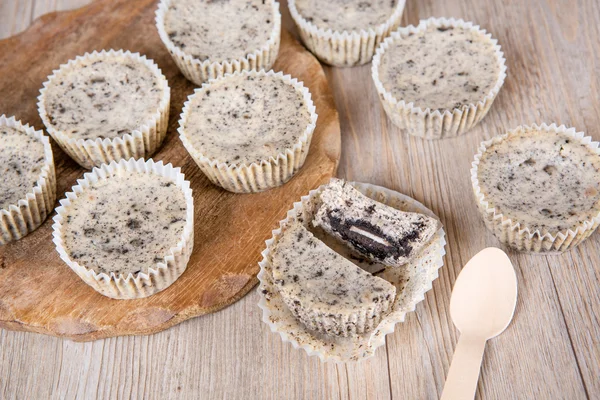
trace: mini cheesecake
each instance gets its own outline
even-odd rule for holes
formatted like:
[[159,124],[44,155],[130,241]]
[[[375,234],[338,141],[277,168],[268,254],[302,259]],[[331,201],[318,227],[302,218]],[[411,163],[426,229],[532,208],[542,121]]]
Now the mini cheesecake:
[[380,25],[385,23],[394,13],[399,2],[398,0],[373,0],[369,1],[359,0],[332,0],[328,1],[316,0],[294,0],[295,6],[299,14],[308,22],[321,29],[341,32],[346,31],[356,31],[373,29]]
[[373,200],[364,195],[349,184],[341,180],[334,179],[321,191],[318,208],[313,220],[313,225],[321,228],[347,246],[370,260],[390,266],[399,266],[406,263],[418,255],[423,248],[427,245],[440,226],[439,222],[435,219],[419,213],[405,212],[393,208]]
[[0,119],[0,245],[19,239],[39,227],[53,209],[55,200],[55,174],[53,156],[48,137],[28,126],[12,118],[6,118],[3,114]]
[[370,62],[380,42],[392,31],[399,26],[404,8],[405,0],[373,0],[369,1],[353,0],[334,0],[330,1],[312,0],[289,0],[288,5],[291,15],[299,30],[300,36],[305,46],[323,62],[332,65],[342,67],[359,65]]
[[273,280],[284,301],[294,316],[310,329],[329,335],[346,337],[371,331],[375,328],[390,309],[395,297],[396,289],[392,284],[363,270],[328,247],[298,222],[294,222],[284,228],[283,233],[272,250]]
[[487,112],[504,81],[505,73],[504,58],[496,41],[489,34],[470,23],[459,20],[429,19],[414,27],[401,28],[384,41],[378,50],[372,66],[373,78],[384,107],[392,122],[409,133],[426,138],[441,138],[460,135],[479,122]]
[[45,83],[40,95],[38,104],[40,115],[50,134],[67,153],[81,165],[87,168],[122,159],[148,157],[160,146],[166,133],[170,99],[170,89],[165,77],[153,62],[138,54],[113,50],[106,52],[87,54],[61,66]]
[[600,151],[597,144],[585,139],[571,128],[542,125],[520,127],[482,144],[481,152],[476,158],[472,172],[475,193],[481,210],[489,226],[503,242],[520,250],[537,251],[562,251],[577,244],[591,234],[600,219]]
[[211,81],[195,92],[186,104],[181,119],[179,132],[185,147],[205,174],[216,184],[235,192],[248,192],[264,190],[283,184],[292,177],[303,164],[306,157],[317,119],[309,92],[303,85],[289,76],[278,73],[260,71],[238,73]]
[[86,175],[62,203],[55,218],[54,233],[59,254],[86,282],[105,295],[117,298],[131,298],[144,297],[164,289],[174,282],[185,269],[193,241],[193,202],[188,182],[184,181],[178,169],[149,161],[122,160],[119,164],[113,163]]
[[157,11],[156,25],[160,36],[182,73],[190,80],[198,85],[207,81],[236,71],[270,69],[277,56],[280,41],[281,19],[278,2],[272,0],[162,0]]

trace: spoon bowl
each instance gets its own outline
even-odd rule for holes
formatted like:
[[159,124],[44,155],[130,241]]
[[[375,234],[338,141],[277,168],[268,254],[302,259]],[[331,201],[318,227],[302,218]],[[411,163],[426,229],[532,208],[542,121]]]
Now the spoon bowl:
[[454,323],[461,333],[471,336],[476,335],[487,340],[492,338],[503,332],[510,323],[514,314],[517,298],[517,280],[515,272],[510,260],[504,252],[497,248],[486,248],[474,256],[464,267],[456,280],[453,290],[450,305],[450,313]]
[[446,400],[473,399],[476,389],[486,342],[504,331],[512,320],[517,300],[517,280],[515,272],[509,258],[502,250],[495,248],[486,248],[474,256],[464,267],[455,282],[450,303],[450,314],[455,324],[461,333],[455,352],[441,399]]

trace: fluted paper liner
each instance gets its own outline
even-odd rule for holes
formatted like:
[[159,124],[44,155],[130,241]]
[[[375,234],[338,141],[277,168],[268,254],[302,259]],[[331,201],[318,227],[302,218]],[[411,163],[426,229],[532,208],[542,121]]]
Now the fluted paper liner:
[[19,199],[17,203],[9,205],[6,209],[0,209],[0,246],[19,239],[38,228],[52,211],[56,198],[56,180],[53,156],[49,139],[41,130],[37,131],[28,125],[24,125],[13,117],[8,118],[4,115],[0,115],[0,126],[7,126],[24,132],[42,142],[44,150],[44,164],[34,186],[28,191],[23,199]]
[[[308,89],[300,82],[288,75],[284,75],[280,72],[276,73],[272,70],[267,72],[263,71],[244,71],[225,76],[205,83],[192,94],[185,103],[179,123],[178,131],[184,146],[205,175],[215,184],[229,191],[240,193],[260,192],[283,184],[293,177],[298,170],[302,167],[308,154],[316,123],[318,117]],[[305,130],[296,143],[291,147],[274,157],[249,164],[232,164],[207,157],[203,152],[192,145],[185,128],[189,114],[192,110],[190,107],[191,101],[209,88],[213,82],[219,82],[234,76],[264,76],[279,79],[295,88],[303,97],[303,101],[310,114],[310,120]]]
[[[460,19],[430,18],[420,22],[418,26],[410,26],[400,28],[383,41],[377,50],[372,65],[372,78],[386,114],[395,125],[410,134],[427,139],[439,139],[459,136],[465,133],[475,126],[487,113],[494,101],[506,78],[506,68],[504,55],[499,44],[490,34],[471,22],[466,22]],[[431,25],[438,27],[456,27],[473,30],[486,37],[494,48],[499,68],[499,74],[495,85],[486,96],[476,103],[449,110],[440,111],[427,108],[423,109],[412,102],[406,102],[402,99],[398,99],[385,89],[379,77],[379,68],[382,56],[393,42],[409,35],[426,30]]]
[[[155,162],[151,159],[147,161],[130,159],[103,165],[85,174],[60,203],[61,205],[56,210],[57,214],[54,218],[53,231],[53,241],[61,258],[82,280],[104,296],[116,299],[128,299],[143,298],[164,290],[177,280],[185,270],[193,249],[194,229],[194,218],[192,190],[189,183],[181,172],[171,164],[164,165],[162,161]],[[186,221],[182,235],[175,246],[171,248],[161,261],[148,268],[147,272],[130,273],[126,276],[119,274],[99,272],[80,264],[70,258],[64,246],[63,237],[63,222],[70,205],[92,185],[97,182],[106,179],[123,172],[132,172],[158,175],[169,179],[183,192],[186,203]]]
[[405,5],[405,0],[399,0],[391,16],[383,23],[373,28],[352,30],[337,31],[318,27],[304,18],[298,11],[294,0],[289,0],[288,5],[290,13],[299,30],[301,39],[307,48],[323,62],[337,67],[346,67],[365,64],[371,61],[380,42],[400,25],[401,19]]
[[[170,98],[170,89],[167,81],[162,72],[154,62],[139,54],[121,50],[104,50],[100,52],[86,53],[73,59],[62,65],[49,76],[40,92],[38,99],[38,108],[39,114],[48,132],[53,138],[68,155],[83,167],[87,169],[123,159],[136,158],[146,158],[150,156],[161,146],[166,134],[169,116]],[[124,57],[143,64],[148,67],[158,81],[163,91],[163,95],[153,115],[140,126],[131,132],[115,138],[105,138],[87,139],[77,138],[55,128],[48,117],[45,101],[45,93],[48,87],[63,74],[77,68],[85,62],[92,60],[108,59],[112,57]]]
[[472,164],[471,179],[473,191],[478,207],[487,227],[502,243],[520,251],[548,254],[553,253],[561,253],[575,247],[591,235],[596,229],[600,223],[600,205],[596,215],[556,234],[546,233],[531,229],[521,222],[511,219],[495,208],[491,200],[486,197],[481,188],[478,178],[478,168],[480,160],[487,148],[508,139],[511,135],[525,131],[536,130],[560,133],[571,137],[575,140],[589,147],[594,152],[600,156],[599,142],[593,142],[591,137],[585,136],[583,132],[578,132],[573,128],[567,128],[563,125],[559,126],[553,124],[549,126],[544,123],[542,125],[520,126],[502,135],[497,136],[487,141],[482,142]]
[[[300,199],[287,214],[287,218],[280,222],[280,227],[273,231],[273,237],[267,240],[258,276],[260,283],[258,290],[260,295],[259,307],[263,310],[263,321],[268,324],[272,332],[278,333],[284,342],[289,342],[296,348],[302,348],[311,356],[316,355],[323,361],[345,362],[362,360],[373,356],[376,349],[385,344],[385,336],[394,331],[395,324],[404,321],[406,313],[413,311],[418,303],[424,299],[425,293],[431,289],[433,281],[438,277],[438,269],[442,266],[446,243],[444,229],[440,228],[434,235],[430,242],[416,258],[407,264],[400,267],[386,267],[380,264],[364,263],[358,265],[372,272],[385,269],[379,276],[395,285],[398,291],[390,313],[386,315],[374,330],[365,334],[347,338],[328,336],[307,329],[292,314],[283,301],[272,279],[272,267],[270,259],[271,248],[281,235],[282,230],[290,221],[298,220],[307,226],[312,220],[319,194],[325,186],[321,186]],[[437,218],[430,210],[412,198],[382,187],[363,183],[350,183],[368,197],[403,211],[418,212]],[[331,247],[343,255],[347,248],[331,238],[320,237]]]
[[281,35],[281,15],[278,2],[273,0],[273,29],[266,43],[261,47],[250,52],[244,57],[238,59],[216,60],[210,58],[202,61],[187,53],[173,43],[166,32],[164,24],[164,19],[167,11],[173,0],[161,0],[157,8],[155,22],[160,37],[179,69],[186,78],[199,86],[210,79],[213,79],[236,72],[254,70],[269,70],[275,62],[279,51]]

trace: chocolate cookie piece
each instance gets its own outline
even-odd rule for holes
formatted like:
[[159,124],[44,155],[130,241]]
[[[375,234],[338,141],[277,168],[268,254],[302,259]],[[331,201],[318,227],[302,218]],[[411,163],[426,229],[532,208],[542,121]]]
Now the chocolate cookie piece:
[[345,337],[368,332],[374,329],[389,311],[396,295],[396,288],[390,283],[363,270],[328,247],[297,221],[284,228],[282,235],[272,250],[273,280],[280,293],[282,298],[294,316],[310,329],[326,334]]
[[421,214],[401,211],[372,200],[361,193],[349,184],[341,180],[333,179],[320,195],[321,202],[312,224],[320,227],[349,247],[364,256],[376,262],[391,266],[398,266],[404,264],[419,253],[439,228],[439,222],[435,219]]

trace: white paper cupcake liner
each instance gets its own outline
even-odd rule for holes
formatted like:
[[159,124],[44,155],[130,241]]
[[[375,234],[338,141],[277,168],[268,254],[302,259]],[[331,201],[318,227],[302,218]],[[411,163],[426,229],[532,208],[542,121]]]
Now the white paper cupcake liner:
[[[123,159],[136,158],[146,158],[150,156],[161,146],[166,134],[169,116],[170,98],[170,89],[167,81],[162,72],[154,62],[139,54],[121,50],[104,50],[100,52],[86,53],[62,65],[50,75],[40,91],[38,99],[38,108],[39,114],[48,132],[60,146],[69,156],[83,167],[87,169]],[[89,139],[75,138],[55,128],[51,122],[45,103],[45,93],[48,87],[64,73],[77,68],[85,62],[92,60],[106,59],[110,57],[124,57],[145,65],[151,70],[162,87],[163,95],[154,114],[138,128],[130,133],[112,139],[106,138]]]
[[56,198],[56,182],[55,169],[52,150],[49,139],[41,130],[37,131],[28,125],[24,125],[13,117],[8,118],[4,115],[0,115],[0,126],[7,126],[24,132],[42,142],[44,149],[44,155],[45,161],[35,185],[27,192],[25,198],[19,199],[17,203],[9,205],[6,209],[0,209],[0,245],[20,239],[36,229],[41,225],[52,211]]
[[402,15],[405,5],[405,0],[399,0],[393,13],[386,22],[373,28],[348,31],[335,31],[331,29],[320,28],[307,20],[299,13],[295,4],[295,0],[288,0],[289,11],[299,30],[302,41],[309,50],[323,62],[333,66],[346,67],[365,64],[371,61],[380,42],[400,25]]
[[[507,70],[504,56],[501,47],[491,35],[484,30],[470,22],[466,22],[462,20],[441,18],[430,18],[420,22],[418,26],[411,26],[400,28],[383,41],[377,50],[372,65],[372,78],[386,114],[394,124],[407,133],[427,139],[439,139],[459,136],[465,133],[475,126],[488,112],[504,82]],[[499,75],[495,85],[485,97],[476,103],[467,105],[451,110],[440,111],[427,108],[423,109],[411,102],[407,103],[402,99],[397,99],[385,89],[379,77],[379,68],[382,56],[393,42],[412,34],[423,31],[432,25],[438,27],[458,27],[475,31],[487,37],[494,48],[499,68]]]
[[[165,289],[175,282],[185,270],[193,249],[194,231],[194,207],[192,193],[189,182],[180,171],[171,164],[163,165],[163,161],[155,162],[151,159],[147,161],[130,159],[103,165],[85,174],[60,203],[61,205],[56,210],[57,214],[53,219],[53,241],[61,258],[82,280],[104,296],[116,299],[129,299],[142,298],[152,295]],[[118,174],[132,172],[158,175],[170,179],[183,192],[186,203],[186,223],[181,237],[175,247],[170,248],[163,260],[148,268],[147,272],[130,273],[126,276],[120,274],[97,272],[72,260],[65,249],[63,239],[63,222],[71,203],[86,191],[92,184]]]
[[549,126],[544,123],[542,125],[520,126],[503,135],[497,136],[487,141],[482,142],[472,164],[471,179],[473,190],[478,207],[487,227],[502,243],[519,251],[548,254],[564,252],[578,245],[592,234],[600,223],[600,208],[594,217],[581,221],[578,225],[554,234],[546,233],[531,229],[524,224],[508,217],[494,207],[486,197],[481,189],[478,178],[478,168],[481,157],[488,147],[501,142],[516,133],[532,130],[555,132],[570,136],[575,140],[587,146],[594,152],[600,156],[599,142],[593,142],[591,137],[585,136],[583,132],[578,132],[573,128],[567,128],[563,125],[559,126],[553,124]]
[[[394,331],[395,324],[404,321],[406,313],[413,311],[418,303],[424,299],[425,293],[431,289],[433,281],[437,278],[439,269],[443,264],[446,240],[443,227],[436,232],[431,241],[416,259],[401,267],[387,267],[367,262],[357,264],[370,272],[383,270],[378,276],[394,284],[397,289],[397,295],[390,313],[386,315],[376,329],[368,333],[348,338],[327,336],[308,330],[294,317],[283,301],[272,279],[272,267],[270,259],[270,250],[281,234],[282,230],[290,221],[297,220],[308,226],[312,219],[319,194],[323,186],[302,197],[301,202],[296,202],[284,220],[280,222],[280,227],[273,231],[273,237],[266,242],[267,247],[262,253],[263,257],[258,276],[260,283],[258,290],[260,295],[259,307],[263,310],[263,321],[268,324],[272,332],[278,333],[284,342],[289,342],[296,348],[302,348],[311,356],[316,355],[323,361],[345,362],[362,360],[373,356],[376,349],[385,343],[385,335]],[[392,207],[406,211],[419,212],[437,218],[430,210],[415,200],[399,193],[382,187],[363,183],[351,183],[361,192],[369,197]],[[319,237],[340,254],[350,256],[349,250],[334,239],[321,235]]]
[[[288,75],[278,72],[262,70],[258,72],[254,71],[244,71],[225,76],[205,83],[192,94],[188,98],[184,105],[179,123],[178,131],[184,146],[205,175],[215,184],[231,192],[243,193],[258,192],[273,188],[281,185],[288,181],[303,165],[309,151],[311,141],[318,117],[308,89],[300,82]],[[310,113],[310,121],[305,130],[293,147],[287,149],[275,157],[271,157],[267,160],[263,160],[259,163],[243,164],[231,164],[207,157],[203,152],[193,146],[184,127],[191,111],[190,104],[195,97],[202,94],[205,90],[209,89],[211,84],[234,76],[265,76],[280,79],[287,84],[291,85],[302,94],[304,102]]]
[[199,86],[210,79],[214,79],[234,72],[254,70],[270,70],[275,61],[279,52],[281,33],[281,15],[278,2],[273,0],[273,30],[267,42],[260,48],[248,53],[245,57],[237,59],[219,60],[220,61],[208,59],[201,61],[186,53],[172,42],[165,30],[164,19],[167,11],[173,0],[161,0],[156,11],[156,25],[160,38],[168,50],[179,69],[186,78]]

